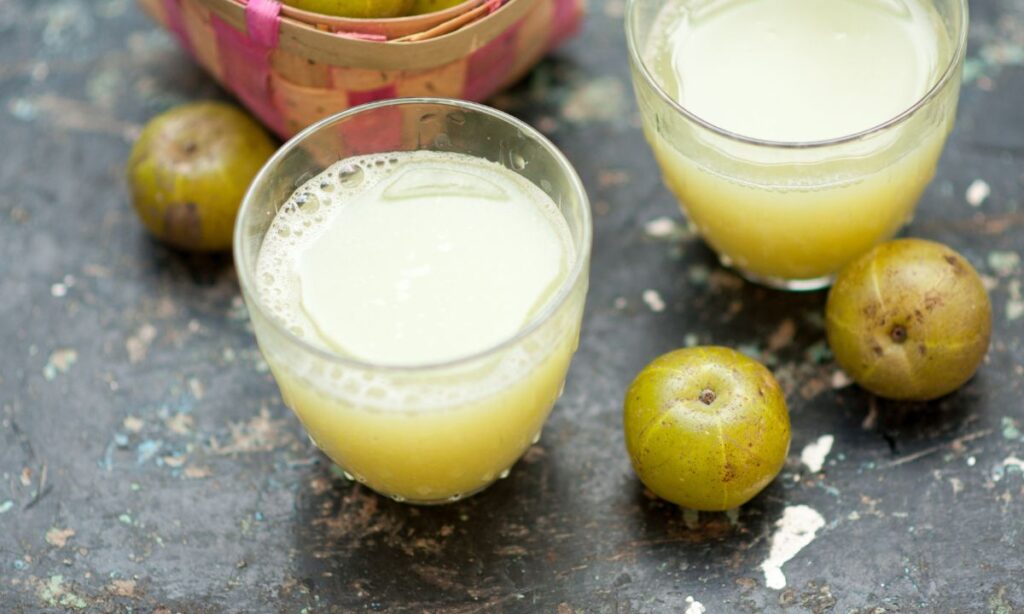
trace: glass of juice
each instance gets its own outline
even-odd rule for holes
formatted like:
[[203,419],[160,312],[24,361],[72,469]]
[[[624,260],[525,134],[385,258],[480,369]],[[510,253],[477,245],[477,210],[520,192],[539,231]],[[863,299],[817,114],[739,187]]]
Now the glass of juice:
[[899,231],[911,218],[918,199],[934,174],[937,161],[954,121],[967,40],[967,0],[628,0],[626,26],[632,73],[644,130],[668,188],[674,193],[693,226],[726,264],[752,280],[783,289],[816,289],[827,285],[842,266]]
[[528,125],[499,111],[468,102],[434,99],[403,99],[363,105],[319,122],[285,144],[255,178],[236,221],[234,252],[240,283],[258,342],[287,405],[295,412],[316,445],[354,479],[395,500],[422,504],[445,503],[474,493],[503,477],[538,436],[561,390],[578,338],[588,281],[592,227],[588,199],[576,172],[556,147]]

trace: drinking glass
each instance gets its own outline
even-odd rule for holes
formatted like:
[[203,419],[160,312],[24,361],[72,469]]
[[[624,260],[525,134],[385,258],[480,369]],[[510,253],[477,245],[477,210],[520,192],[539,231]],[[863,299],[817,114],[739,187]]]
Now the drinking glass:
[[[436,99],[399,99],[364,105],[323,120],[295,136],[270,159],[251,184],[236,221],[233,257],[258,344],[275,378],[285,403],[295,412],[316,445],[354,479],[395,500],[421,504],[443,503],[473,494],[502,477],[540,435],[541,429],[562,389],[571,357],[576,349],[588,282],[592,227],[588,198],[575,170],[555,146],[528,125],[502,112],[470,102]],[[553,299],[516,335],[470,356],[433,364],[410,366],[386,366],[332,353],[293,334],[265,306],[254,279],[260,247],[276,213],[295,189],[336,162],[358,154],[427,150],[460,153],[490,160],[529,180],[550,196],[567,223],[577,257]]]
[[[660,85],[650,65],[651,37],[664,0],[629,0],[626,9],[626,28],[632,76],[643,127],[666,184],[679,201],[690,222],[725,264],[752,280],[780,289],[807,290],[828,286],[840,268],[879,243],[891,238],[910,220],[920,196],[932,178],[945,141],[954,123],[966,46],[968,15],[966,0],[930,0],[938,15],[935,36],[948,38],[948,45],[940,45],[942,69],[921,98],[901,113],[870,129],[840,138],[808,142],[779,142],[747,137],[716,126],[683,107]],[[706,0],[685,0],[697,8],[711,3]]]

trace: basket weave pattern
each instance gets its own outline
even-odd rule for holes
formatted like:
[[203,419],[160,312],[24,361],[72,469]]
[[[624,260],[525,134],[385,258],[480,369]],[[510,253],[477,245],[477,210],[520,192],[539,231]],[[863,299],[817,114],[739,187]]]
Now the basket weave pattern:
[[276,133],[285,138],[330,114],[367,102],[396,97],[433,96],[482,101],[521,77],[550,49],[574,33],[582,16],[583,0],[511,0],[491,14],[442,37],[419,42],[377,42],[329,32],[279,16],[277,0],[137,0],[161,24],[174,34],[181,45],[212,75]]

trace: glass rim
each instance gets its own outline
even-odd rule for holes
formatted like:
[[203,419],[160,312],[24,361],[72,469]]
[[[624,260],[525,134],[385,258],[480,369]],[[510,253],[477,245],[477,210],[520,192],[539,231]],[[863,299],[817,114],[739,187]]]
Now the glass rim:
[[779,149],[814,149],[851,143],[899,125],[907,120],[939,94],[953,77],[957,67],[965,56],[968,40],[969,9],[967,0],[959,0],[960,11],[959,32],[956,48],[944,70],[927,91],[914,103],[898,114],[879,124],[851,134],[829,139],[805,141],[780,141],[747,136],[721,127],[706,120],[689,110],[667,93],[651,73],[642,56],[635,33],[638,5],[646,0],[626,0],[625,30],[630,59],[647,83],[651,85],[661,99],[683,116],[707,130],[723,137],[739,142],[759,147]]
[[[359,369],[411,374],[463,366],[480,360],[513,346],[528,337],[551,318],[567,301],[583,274],[590,255],[593,233],[591,208],[584,186],[575,169],[560,149],[536,129],[525,122],[507,113],[482,104],[461,100],[429,97],[391,99],[373,102],[350,108],[315,122],[290,138],[267,160],[248,187],[235,221],[232,253],[241,291],[248,299],[247,306],[257,311],[275,331],[294,344],[324,360]],[[249,271],[242,257],[244,221],[255,204],[257,187],[268,180],[283,159],[314,134],[342,120],[384,107],[426,104],[437,105],[481,113],[517,127],[528,137],[536,141],[554,157],[580,201],[582,234],[575,261],[555,294],[542,309],[514,335],[476,352],[444,361],[408,365],[376,363],[340,355],[295,335],[269,312],[258,293],[253,278],[255,271]]]

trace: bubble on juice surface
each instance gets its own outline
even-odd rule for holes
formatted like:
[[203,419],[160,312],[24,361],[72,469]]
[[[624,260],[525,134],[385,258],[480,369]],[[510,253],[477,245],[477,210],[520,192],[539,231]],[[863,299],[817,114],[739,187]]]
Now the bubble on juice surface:
[[351,163],[344,163],[337,169],[338,182],[341,187],[347,189],[353,189],[359,187],[362,183],[366,174],[362,165]]
[[302,213],[309,214],[314,213],[319,210],[321,203],[321,198],[315,193],[311,192],[307,192],[296,198],[295,202],[297,206]]
[[512,152],[510,155],[510,161],[511,167],[515,170],[521,171],[525,169],[527,165],[527,161],[522,155],[518,153]]

